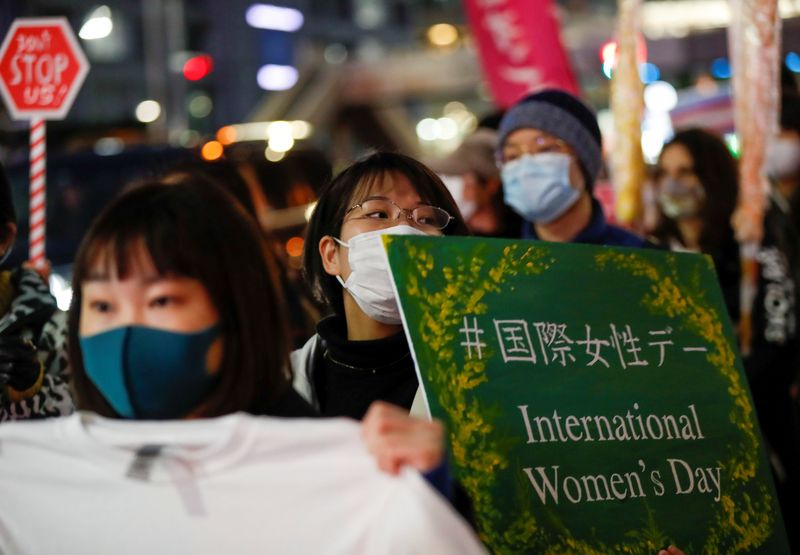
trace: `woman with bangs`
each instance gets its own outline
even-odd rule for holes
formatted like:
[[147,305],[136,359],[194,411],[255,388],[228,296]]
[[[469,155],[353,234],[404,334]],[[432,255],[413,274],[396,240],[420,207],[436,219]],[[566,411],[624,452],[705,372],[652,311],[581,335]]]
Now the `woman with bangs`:
[[293,391],[287,365],[287,337],[282,298],[254,223],[225,193],[188,180],[175,186],[156,183],[141,186],[120,197],[94,223],[77,254],[74,270],[74,294],[69,324],[70,352],[79,407],[105,416],[142,419],[168,419],[219,416],[239,411],[280,416],[312,416],[316,413]]
[[468,230],[452,197],[439,177],[418,161],[400,154],[378,152],[348,167],[323,189],[309,224],[303,257],[305,274],[311,288],[332,314],[318,323],[317,332],[303,348],[291,353],[297,391],[324,415],[363,418],[373,401],[382,400],[396,406],[397,413],[425,415],[412,357],[403,331],[397,302],[383,251],[381,235],[468,235]]

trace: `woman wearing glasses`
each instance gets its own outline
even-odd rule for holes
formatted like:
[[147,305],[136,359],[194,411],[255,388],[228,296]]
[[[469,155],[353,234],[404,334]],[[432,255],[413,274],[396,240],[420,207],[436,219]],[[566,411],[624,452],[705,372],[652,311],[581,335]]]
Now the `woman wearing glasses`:
[[391,153],[375,153],[349,167],[323,189],[308,228],[304,254],[304,269],[311,288],[332,314],[318,323],[316,335],[291,356],[296,389],[324,415],[363,418],[373,400],[387,401],[407,411],[415,404],[414,413],[422,409],[421,398],[416,401],[418,383],[413,362],[404,333],[380,238],[385,234],[428,235],[467,235],[468,231],[453,199],[440,179],[424,165],[407,156]]

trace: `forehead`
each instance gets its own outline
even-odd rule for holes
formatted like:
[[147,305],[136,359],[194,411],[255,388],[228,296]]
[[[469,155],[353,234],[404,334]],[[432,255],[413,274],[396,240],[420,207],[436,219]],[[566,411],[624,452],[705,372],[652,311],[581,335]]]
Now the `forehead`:
[[692,168],[694,162],[688,149],[683,145],[679,143],[674,143],[665,147],[659,159],[659,167],[668,171],[673,169]]
[[369,197],[376,196],[386,197],[402,206],[404,203],[411,204],[421,203],[422,199],[416,188],[408,178],[403,174],[399,172],[383,172],[382,174],[365,178],[359,185],[352,198],[353,204],[360,202]]
[[87,259],[85,271],[86,279],[90,280],[105,279],[125,279],[132,276],[149,277],[160,275],[158,270],[142,239],[123,245],[116,245],[114,241],[107,241],[95,246]]
[[544,139],[555,141],[559,138],[552,134],[542,130],[534,128],[521,128],[523,129],[518,129],[509,134],[505,141],[505,145],[522,144]]

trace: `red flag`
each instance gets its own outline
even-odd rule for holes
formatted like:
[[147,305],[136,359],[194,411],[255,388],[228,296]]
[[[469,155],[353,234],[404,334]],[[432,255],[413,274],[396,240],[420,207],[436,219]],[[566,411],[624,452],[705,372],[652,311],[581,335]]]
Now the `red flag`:
[[532,90],[549,87],[563,89],[578,95],[578,87],[560,38],[553,0],[464,0],[467,13],[477,43],[484,72],[488,79],[495,102],[502,107],[508,107]]

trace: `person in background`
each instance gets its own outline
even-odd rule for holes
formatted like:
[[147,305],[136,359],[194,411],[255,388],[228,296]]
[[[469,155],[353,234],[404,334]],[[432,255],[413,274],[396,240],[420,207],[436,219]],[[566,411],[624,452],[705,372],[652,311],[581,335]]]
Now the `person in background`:
[[[23,266],[0,272],[0,421],[60,416],[69,414],[74,410],[68,383],[69,374],[66,353],[66,318],[64,313],[58,310],[56,302],[42,276],[31,267]],[[13,248],[17,233],[16,216],[10,185],[4,168],[0,165],[0,263],[6,259]]]
[[[791,382],[796,374],[800,353],[796,325],[796,271],[791,261],[797,246],[796,234],[788,220],[788,210],[774,186],[764,220],[764,237],[758,254],[759,274],[751,318],[752,340],[750,352],[743,360],[756,411],[766,442],[781,504],[787,522],[791,522],[797,510],[795,496],[798,467],[798,445],[797,416],[789,395]],[[739,178],[736,162],[721,137],[700,129],[689,129],[677,133],[664,147],[659,157],[655,177],[661,220],[653,233],[654,240],[672,250],[706,253],[712,258],[733,326],[741,326],[740,311],[741,272],[739,251],[731,221],[736,207]],[[790,541],[797,542],[793,529],[788,529]]]
[[739,317],[740,264],[739,251],[731,221],[736,206],[738,191],[738,173],[736,161],[721,138],[700,128],[679,131],[662,149],[654,173],[655,190],[659,213],[659,221],[652,233],[653,242],[675,251],[701,252],[712,257],[731,320],[737,322]]
[[792,221],[796,228],[800,230],[800,95],[795,93],[784,93],[781,100],[780,127],[778,135],[771,141],[767,153],[767,174],[774,183],[776,191],[788,206]]
[[407,411],[423,416],[424,410],[413,361],[405,335],[381,240],[384,234],[423,235],[467,235],[468,231],[453,198],[437,175],[418,161],[400,154],[377,152],[355,163],[338,175],[323,189],[309,224],[303,257],[305,274],[311,288],[332,314],[317,323],[317,334],[292,355],[296,389],[324,415],[363,418],[369,406],[376,400],[387,401]]
[[[797,158],[800,145],[797,97],[786,93],[782,99],[779,135],[769,143],[766,159],[766,170],[771,182],[769,201],[764,219],[764,236],[758,252],[759,280],[753,307],[752,322],[753,336],[751,352],[744,360],[756,409],[764,436],[771,450],[778,496],[786,523],[800,522],[800,406],[797,399],[797,382],[800,371],[800,309],[797,298],[800,293],[800,230],[797,226],[797,212],[793,212],[791,203],[798,195],[797,182],[800,171]],[[788,525],[787,532],[792,552],[800,551],[800,529]]]
[[163,179],[170,183],[179,183],[187,180],[222,188],[231,194],[239,204],[259,225],[271,250],[275,256],[270,257],[270,263],[276,263],[275,271],[279,278],[286,305],[289,324],[290,341],[293,348],[299,348],[314,331],[315,325],[320,316],[318,309],[303,283],[293,278],[294,272],[287,267],[287,260],[281,254],[284,250],[282,241],[277,240],[273,231],[265,229],[260,225],[256,203],[253,197],[253,189],[243,177],[234,163],[224,160],[210,162],[198,160],[175,166],[165,173]]
[[236,164],[226,159],[206,161],[199,158],[179,163],[169,168],[161,175],[161,180],[170,183],[179,183],[185,181],[194,181],[198,179],[221,187],[234,197],[239,204],[257,221],[258,217],[251,193],[250,187],[246,181],[241,175]]
[[473,235],[489,237],[502,237],[515,238],[520,236],[521,219],[503,203],[500,173],[495,160],[495,152],[497,141],[497,133],[490,129],[480,128],[466,137],[456,150],[444,158],[430,161],[427,165],[440,176],[454,198],[464,220]]
[[525,220],[522,237],[555,242],[570,242],[618,246],[645,247],[650,245],[645,240],[625,230],[608,224],[599,203],[592,195],[593,186],[602,164],[602,140],[595,114],[577,98],[565,91],[550,89],[525,96],[506,112],[500,124],[496,156],[500,165],[505,202]]

